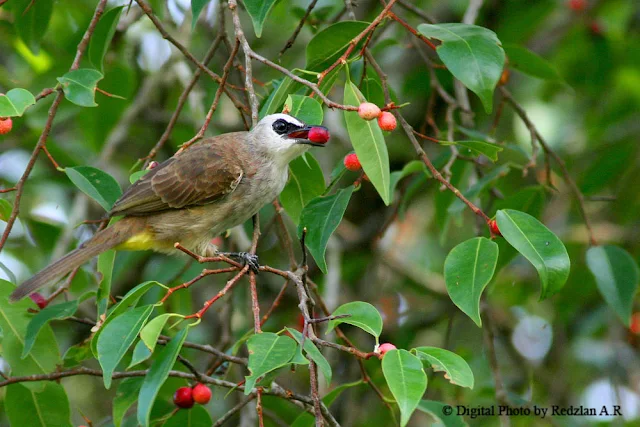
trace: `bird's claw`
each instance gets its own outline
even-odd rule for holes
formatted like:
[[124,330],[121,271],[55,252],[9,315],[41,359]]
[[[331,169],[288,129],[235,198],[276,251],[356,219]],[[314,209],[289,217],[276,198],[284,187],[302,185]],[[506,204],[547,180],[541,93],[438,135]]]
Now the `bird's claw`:
[[246,252],[236,252],[232,253],[222,253],[222,254],[241,261],[244,266],[248,266],[254,273],[258,274],[260,266],[259,259],[257,255]]

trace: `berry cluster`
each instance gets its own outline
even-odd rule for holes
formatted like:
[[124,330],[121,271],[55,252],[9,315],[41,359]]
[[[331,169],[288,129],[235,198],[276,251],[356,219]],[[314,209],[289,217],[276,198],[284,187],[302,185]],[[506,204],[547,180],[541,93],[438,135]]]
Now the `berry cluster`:
[[358,113],[361,118],[365,120],[372,120],[377,118],[379,127],[385,131],[392,131],[396,128],[397,124],[395,116],[391,113],[386,111],[384,112],[378,107],[372,103],[367,102],[360,104],[358,109]]
[[178,388],[174,394],[173,399],[175,405],[180,408],[188,409],[194,406],[194,402],[203,405],[210,401],[212,394],[211,390],[205,385],[201,383],[199,383],[192,387],[184,387]]

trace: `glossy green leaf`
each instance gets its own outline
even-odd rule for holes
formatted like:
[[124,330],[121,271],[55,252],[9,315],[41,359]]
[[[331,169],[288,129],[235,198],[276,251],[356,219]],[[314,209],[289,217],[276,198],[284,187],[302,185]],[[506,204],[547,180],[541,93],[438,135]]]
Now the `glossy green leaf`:
[[435,372],[444,372],[444,377],[453,384],[463,387],[467,387],[473,390],[474,384],[474,378],[473,373],[467,362],[460,356],[450,351],[440,348],[423,346],[415,348],[419,358],[428,362]]
[[15,88],[8,91],[6,94],[0,95],[0,117],[9,117],[22,116],[24,112],[29,106],[34,105],[36,101],[33,95],[27,90],[20,88]]
[[[322,72],[334,63],[344,54],[353,38],[365,30],[370,23],[358,21],[341,21],[327,27],[315,35],[308,44],[306,50],[306,64],[305,68],[308,70]],[[352,51],[355,53],[359,52],[358,46]],[[364,40],[359,43],[361,46]]]
[[476,237],[461,243],[452,249],[445,260],[444,269],[444,274],[447,290],[453,303],[472,319],[479,327],[482,323],[480,316],[480,298],[483,291],[493,276],[498,258],[498,244],[484,237]]
[[307,231],[305,242],[308,249],[322,272],[326,273],[327,269],[325,258],[325,253],[329,238],[338,226],[342,219],[354,189],[352,185],[330,196],[322,197],[317,197],[310,201],[303,209],[298,227],[298,236],[300,237],[305,226]]
[[[315,362],[322,373],[325,379],[327,387],[329,387],[331,383],[332,375],[332,370],[330,365],[327,360],[316,346],[310,339],[306,339],[304,345],[304,350],[308,357]],[[294,329],[289,328],[285,328],[294,338],[300,345],[302,341],[302,333]]]
[[139,180],[142,176],[146,175],[149,171],[149,169],[144,169],[146,170],[137,171],[133,173],[129,176],[129,182],[132,184]]
[[308,125],[321,125],[323,121],[323,112],[321,104],[316,100],[307,96],[293,94],[289,94],[285,103],[285,107],[289,112],[290,115],[297,118]]
[[[345,120],[349,137],[364,171],[380,195],[385,204],[389,205],[391,201],[390,190],[390,169],[388,152],[382,132],[376,120],[367,121],[360,118],[356,111],[344,111]],[[344,104],[349,105],[358,105],[366,101],[356,85],[349,81],[345,84],[344,97]]]
[[[495,182],[509,173],[510,168],[510,164],[504,164],[495,168],[486,174],[473,185],[463,192],[463,194],[466,198],[471,200],[479,195],[484,191],[488,191]],[[467,206],[457,197],[451,204],[448,209],[449,214],[460,214]]]
[[337,326],[343,323],[349,324],[357,327],[374,336],[377,342],[382,331],[383,323],[381,315],[375,307],[368,303],[360,301],[356,301],[344,304],[337,308],[331,315],[335,316],[347,314],[351,316],[342,318],[330,320],[328,323],[327,333],[331,331]]
[[463,155],[470,156],[484,155],[493,162],[497,161],[499,152],[503,150],[501,146],[484,141],[472,140],[466,140],[462,141],[458,141],[450,142],[441,140],[440,145],[454,145],[461,147],[459,152]]
[[626,251],[619,247],[610,245],[591,247],[587,252],[586,257],[587,265],[594,277],[598,288],[605,300],[627,327],[630,325],[634,296],[637,290],[640,279],[637,265],[633,257]]
[[561,289],[567,281],[570,270],[570,260],[566,248],[557,236],[535,218],[525,213],[513,210],[499,210],[496,216],[498,226],[501,233],[508,242],[520,253],[531,262],[538,272],[541,282],[541,300],[553,295]]
[[119,6],[109,10],[101,17],[96,26],[93,34],[90,40],[88,56],[91,62],[98,70],[103,71],[103,61],[116,30],[119,19],[124,6]]
[[554,81],[562,81],[562,79],[553,65],[533,52],[521,46],[510,44],[505,44],[504,47],[508,60],[508,66],[528,75],[545,80]]
[[154,361],[147,374],[141,387],[138,398],[137,419],[139,424],[145,427],[150,426],[150,418],[151,410],[158,394],[160,388],[167,378],[178,356],[184,342],[188,334],[189,327],[183,329],[173,338],[169,342],[162,350]]
[[450,72],[468,88],[479,96],[486,112],[491,114],[493,105],[493,92],[501,76],[505,61],[505,54],[499,39],[493,31],[483,27],[458,23],[437,24],[439,25],[425,24],[418,25],[418,29],[424,36],[442,41],[435,51]]
[[62,385],[54,382],[46,382],[42,391],[36,392],[28,388],[21,384],[12,384],[7,387],[5,400],[3,405],[11,426],[46,427],[71,427],[70,409],[69,400]]
[[91,69],[78,69],[69,72],[57,79],[61,85],[66,98],[71,102],[82,107],[94,107],[99,105],[95,103],[95,93],[97,84],[104,76],[99,71]]
[[[0,279],[0,329],[3,335],[2,340],[2,358],[11,368],[11,376],[22,376],[40,374],[47,374],[55,371],[57,366],[61,361],[57,343],[50,325],[44,326],[36,338],[31,351],[25,359],[21,358],[25,344],[26,331],[33,316],[27,311],[38,307],[29,298],[23,299],[15,303],[9,303],[8,299],[9,295],[15,288],[13,284],[4,280]],[[24,383],[29,390],[39,391],[43,389],[44,383]]]
[[[429,415],[434,419],[435,425],[446,427],[464,427],[469,426],[462,417],[457,415],[455,406],[451,406],[440,402],[428,400],[421,400],[418,405],[417,409]],[[444,415],[451,409],[451,415]]]
[[63,366],[66,368],[70,368],[78,366],[82,362],[89,359],[93,358],[93,354],[91,350],[90,341],[86,340],[78,344],[76,344],[68,348],[63,357]]
[[[328,407],[346,390],[350,388],[359,386],[365,384],[362,380],[343,384],[333,389],[322,398],[324,405]],[[314,427],[315,423],[315,419],[314,416],[307,412],[304,412],[298,416],[291,425],[291,427]]]
[[209,1],[210,0],[191,0],[192,22],[192,30],[195,29],[198,19],[202,11]]
[[59,304],[47,306],[35,315],[28,324],[25,337],[25,345],[21,357],[24,359],[30,352],[41,329],[52,320],[56,320],[68,318],[74,314],[78,307],[79,301],[75,300]]
[[323,194],[325,187],[325,182],[323,173],[321,167],[315,158],[310,152],[293,160],[289,165],[289,177],[288,181],[280,195],[280,200],[287,213],[296,225],[299,223],[301,214],[305,206],[313,199]]
[[214,424],[206,408],[200,405],[195,405],[194,407],[188,410],[178,411],[161,426],[163,427],[210,427]]
[[[276,86],[262,106],[260,110],[260,118],[263,118],[264,116],[280,112],[289,95],[298,91],[302,86],[301,84],[288,77],[284,77],[281,81],[277,81],[274,83]],[[293,72],[297,75],[302,73],[294,71]]]
[[4,199],[0,199],[0,220],[7,222],[11,214],[13,207],[11,203]]
[[113,423],[115,427],[120,427],[124,416],[128,410],[137,400],[139,391],[145,378],[139,377],[134,377],[132,378],[126,378],[119,383],[114,400],[113,398],[112,415]]
[[107,211],[109,211],[117,199],[122,195],[122,191],[116,180],[108,174],[100,170],[90,166],[66,167],[65,172],[71,181],[84,193],[96,201]]
[[414,412],[427,388],[427,378],[422,366],[422,362],[416,356],[405,350],[391,350],[385,354],[382,360],[382,370],[390,390],[394,397],[400,409],[401,417],[401,427],[406,426],[413,412]]
[[271,10],[273,6],[276,2],[276,0],[245,0],[244,2],[247,12],[251,17],[255,33],[258,38],[261,38],[264,23]]
[[103,370],[103,379],[105,388],[110,389],[112,378],[112,374],[122,358],[136,339],[139,333],[153,310],[154,305],[147,305],[129,311],[115,318],[105,326],[100,335],[97,342],[97,358]]
[[431,175],[428,171],[425,165],[422,161],[417,160],[413,160],[406,164],[401,171],[395,171],[390,174],[390,194],[393,195],[399,181],[408,176],[420,172],[424,173],[426,177],[431,177]]
[[14,23],[18,34],[27,47],[36,55],[39,51],[40,43],[46,33],[53,11],[53,0],[40,0],[36,1],[28,0],[17,0],[9,4],[13,7],[14,15]]
[[141,331],[140,334],[140,338],[151,352],[153,352],[155,348],[158,339],[167,321],[172,317],[177,317],[184,318],[184,316],[179,314],[171,313],[166,313],[158,316],[149,321]]
[[285,365],[292,359],[296,352],[297,345],[295,341],[287,336],[279,336],[273,333],[263,332],[250,337],[247,344],[249,355],[248,368],[252,375],[246,376],[245,389],[245,395],[249,395],[260,377]]
[[373,103],[382,108],[385,104],[384,91],[378,79],[369,77],[364,79],[361,86],[361,90],[363,95],[369,102]]
[[131,360],[127,369],[130,369],[135,366],[147,360],[152,356],[152,352],[141,339],[136,344],[134,348]]

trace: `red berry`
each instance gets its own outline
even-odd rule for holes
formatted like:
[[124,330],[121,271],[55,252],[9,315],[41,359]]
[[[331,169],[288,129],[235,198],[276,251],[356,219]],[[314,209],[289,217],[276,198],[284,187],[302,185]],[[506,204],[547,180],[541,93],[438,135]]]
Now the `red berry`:
[[640,336],[640,312],[637,312],[632,315],[631,320],[630,327],[630,331],[635,334],[639,334]]
[[501,234],[497,224],[497,222],[495,219],[491,219],[488,223],[490,230],[493,235],[501,236]]
[[585,10],[587,6],[587,4],[586,0],[569,0],[568,3],[568,7],[572,10],[576,12],[581,12]]
[[396,346],[390,343],[382,343],[378,348],[378,353],[380,354],[380,358],[384,356],[388,351],[397,349]]
[[345,168],[351,171],[358,171],[362,169],[362,168],[361,164],[356,154],[352,153],[345,156],[344,161]]
[[9,133],[12,129],[12,119],[10,118],[0,118],[0,135],[3,135]]
[[29,295],[29,296],[32,301],[37,304],[40,309],[44,309],[47,305],[48,303],[46,299],[39,293],[35,292]]
[[380,108],[372,103],[366,102],[359,105],[358,113],[361,118],[365,120],[372,120],[380,116],[381,112]]
[[204,405],[210,401],[212,394],[211,390],[205,385],[201,383],[199,383],[192,388],[192,393],[193,399],[196,403]]
[[389,112],[383,112],[378,118],[378,123],[380,128],[385,131],[392,131],[396,128],[397,124],[395,116]]
[[317,127],[313,127],[309,130],[307,138],[312,142],[316,143],[325,144],[330,138],[330,134],[326,128],[319,126],[315,126]]
[[589,29],[592,35],[597,36],[601,36],[603,33],[603,29],[599,22],[595,20],[591,21],[589,25]]
[[187,409],[193,407],[194,401],[192,390],[190,387],[182,387],[177,389],[173,396],[173,400],[174,404],[178,407]]

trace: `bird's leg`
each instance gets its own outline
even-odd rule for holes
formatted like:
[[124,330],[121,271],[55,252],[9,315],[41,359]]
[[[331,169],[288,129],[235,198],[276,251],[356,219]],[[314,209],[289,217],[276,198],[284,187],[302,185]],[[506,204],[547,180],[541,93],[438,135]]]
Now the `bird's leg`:
[[259,271],[260,266],[259,263],[259,259],[257,255],[246,252],[217,252],[218,255],[223,255],[233,259],[235,259],[243,263],[244,266],[248,265],[253,272],[257,274]]

